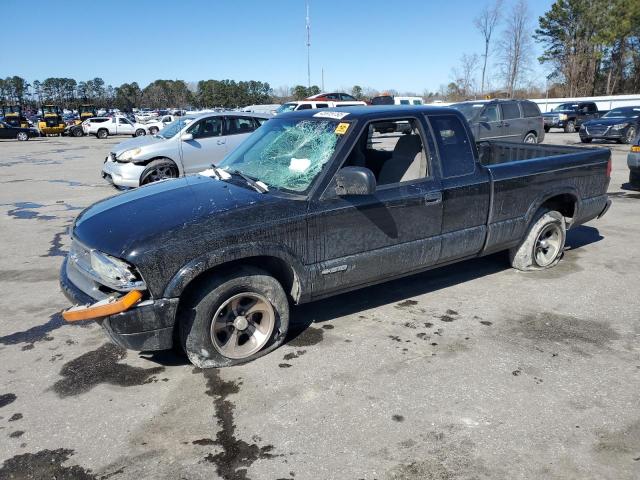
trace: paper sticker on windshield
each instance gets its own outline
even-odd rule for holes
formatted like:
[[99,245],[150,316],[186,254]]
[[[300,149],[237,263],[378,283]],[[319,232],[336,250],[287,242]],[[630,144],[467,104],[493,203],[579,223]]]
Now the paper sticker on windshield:
[[345,117],[350,113],[346,112],[331,111],[333,112],[326,111],[323,111],[317,113],[313,115],[314,117],[323,118],[330,118],[339,120]]
[[350,125],[351,124],[344,122],[342,122],[338,124],[334,132],[339,135],[342,135],[346,133]]

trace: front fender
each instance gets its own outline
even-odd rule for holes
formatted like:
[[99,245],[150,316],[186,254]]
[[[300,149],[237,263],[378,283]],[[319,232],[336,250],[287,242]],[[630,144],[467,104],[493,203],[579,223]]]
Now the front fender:
[[293,270],[294,278],[293,295],[296,300],[303,296],[303,293],[308,292],[306,271],[302,263],[285,246],[258,242],[241,245],[236,245],[216,251],[208,252],[192,260],[185,265],[174,275],[165,288],[163,298],[175,298],[180,296],[188,284],[201,274],[214,268],[230,262],[255,257],[275,257],[286,263]]

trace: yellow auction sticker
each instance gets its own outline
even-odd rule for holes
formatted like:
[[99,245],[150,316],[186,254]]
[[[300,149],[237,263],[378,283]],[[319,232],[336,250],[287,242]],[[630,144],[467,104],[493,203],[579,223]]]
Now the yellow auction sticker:
[[342,135],[346,133],[350,125],[351,124],[344,122],[342,122],[338,124],[335,130],[335,133],[339,135]]

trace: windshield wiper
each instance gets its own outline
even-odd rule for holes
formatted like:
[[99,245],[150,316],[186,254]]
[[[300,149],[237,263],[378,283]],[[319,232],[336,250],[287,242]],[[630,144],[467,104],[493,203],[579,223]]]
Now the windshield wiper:
[[257,182],[250,177],[237,170],[228,170],[227,173],[238,176],[245,180],[246,183],[260,193],[264,193],[268,192],[268,188],[266,188],[262,182]]

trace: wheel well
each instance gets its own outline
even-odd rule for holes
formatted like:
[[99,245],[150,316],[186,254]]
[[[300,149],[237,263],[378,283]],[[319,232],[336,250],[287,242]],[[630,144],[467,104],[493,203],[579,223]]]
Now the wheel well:
[[241,265],[249,265],[263,270],[271,275],[281,284],[287,295],[295,301],[299,298],[300,292],[299,282],[295,272],[291,266],[285,261],[280,258],[272,256],[254,256],[223,263],[201,273],[188,283],[181,294],[181,298],[189,298],[189,293],[198,287],[200,283],[211,276],[236,268]]
[[172,162],[176,167],[179,171],[179,168],[176,162],[170,158],[168,157],[162,156],[158,156],[150,159],[145,160],[141,160],[133,162],[136,165],[145,166],[152,162],[156,160],[167,160]]
[[560,194],[552,197],[546,200],[541,206],[541,208],[547,208],[558,211],[566,218],[572,219],[574,215],[577,202],[576,198],[570,194]]

